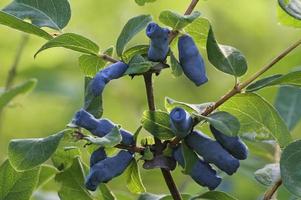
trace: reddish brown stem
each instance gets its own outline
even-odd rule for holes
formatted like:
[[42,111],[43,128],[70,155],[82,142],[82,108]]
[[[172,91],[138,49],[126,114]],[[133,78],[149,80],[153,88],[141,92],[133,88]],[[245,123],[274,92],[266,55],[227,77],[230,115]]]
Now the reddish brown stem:
[[281,179],[275,183],[272,188],[265,193],[263,200],[271,200],[278,189],[282,184],[282,180]]

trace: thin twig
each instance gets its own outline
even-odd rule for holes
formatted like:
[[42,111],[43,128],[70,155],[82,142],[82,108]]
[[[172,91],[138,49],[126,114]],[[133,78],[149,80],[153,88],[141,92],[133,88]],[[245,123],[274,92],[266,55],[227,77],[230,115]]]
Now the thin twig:
[[[29,39],[29,35],[25,34],[24,33],[21,37],[20,43],[19,44],[17,48],[16,54],[14,58],[13,62],[9,70],[6,81],[4,89],[6,91],[10,89],[11,88],[16,77],[17,71],[18,65],[19,67],[20,60],[24,51],[26,45]],[[0,109],[0,130],[2,127],[2,120],[4,109]]]
[[21,38],[20,44],[18,46],[14,60],[9,70],[5,86],[5,90],[7,90],[11,87],[16,76],[18,65],[19,67],[20,59],[24,51],[26,45],[29,39],[29,36],[27,34],[23,34]]
[[[153,90],[152,73],[147,73],[145,74],[144,75],[144,79],[147,97],[148,106],[150,111],[154,111],[156,110],[154,98]],[[161,168],[161,171],[163,175],[165,181],[174,200],[182,200],[181,196],[177,187],[169,170],[168,170]],[[161,152],[160,152],[162,148],[161,149],[162,144],[160,140],[161,139],[155,138],[156,152],[155,152],[157,155],[163,153]]]
[[277,181],[272,187],[272,188],[265,193],[263,200],[271,200],[278,189],[282,184],[282,180],[281,179]]

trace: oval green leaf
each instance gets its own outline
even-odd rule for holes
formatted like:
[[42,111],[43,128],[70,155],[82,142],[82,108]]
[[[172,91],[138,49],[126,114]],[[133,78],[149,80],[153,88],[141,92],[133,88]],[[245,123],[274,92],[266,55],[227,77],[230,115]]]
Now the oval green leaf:
[[9,102],[15,98],[17,96],[21,94],[25,94],[29,92],[36,86],[37,80],[35,79],[31,79],[27,81],[10,89],[9,90],[4,92],[0,94],[0,110],[4,108],[5,106],[9,104]]
[[169,10],[165,10],[160,13],[159,20],[164,24],[176,30],[180,30],[191,23],[201,15],[201,13],[197,11],[193,11],[190,15],[182,15],[175,12]]
[[125,175],[126,173],[126,177],[127,187],[131,193],[138,194],[145,192],[146,190],[142,182],[142,181],[138,165],[136,160],[134,159],[130,164],[126,170]]
[[165,109],[169,112],[170,112],[176,107],[180,107],[182,108],[191,114],[196,113],[202,113],[207,107],[211,105],[211,103],[197,104],[191,104],[183,102],[177,101],[168,97],[165,97]]
[[170,51],[170,63],[173,76],[176,77],[181,76],[183,73],[182,67],[178,60],[177,59],[172,51]]
[[116,48],[117,54],[118,56],[122,56],[124,49],[129,41],[138,33],[143,30],[152,19],[153,18],[149,15],[140,15],[129,20],[123,28],[117,40]]
[[60,183],[61,183],[61,187],[59,191],[58,190],[58,194],[61,200],[69,200],[73,199],[88,200],[94,200],[93,196],[91,195],[87,189],[85,189],[85,184],[84,186],[85,178],[84,167],[81,162],[79,158],[75,158],[71,167],[64,171],[58,174],[54,179]]
[[189,25],[185,27],[185,31],[190,35],[193,37],[194,41],[200,49],[201,48],[206,48],[207,39],[209,30],[210,28],[210,24],[209,20],[205,18],[199,17],[190,24]]
[[25,0],[14,0],[13,2],[3,9],[3,11],[15,16],[23,20],[27,19],[31,20],[32,24],[33,24],[39,27],[48,27],[57,30],[64,28],[68,23],[70,19],[71,15],[71,11],[70,6],[68,0],[41,0],[37,1]]
[[123,55],[122,53],[122,58],[125,63],[131,62],[130,61],[134,56],[139,55],[146,55],[148,51],[149,47],[149,45],[138,45],[134,46],[124,51]]
[[41,37],[47,40],[49,40],[53,38],[52,36],[45,31],[34,25],[26,22],[16,17],[2,11],[0,11],[0,24],[4,25],[9,27],[23,32]]
[[300,168],[301,164],[301,139],[290,144],[286,147],[282,153],[280,162],[280,166],[281,176],[283,183],[287,190],[288,190],[295,195],[299,197],[301,197],[301,172]]
[[41,52],[47,49],[57,47],[61,47],[73,50],[79,52],[95,55],[97,55],[99,51],[99,48],[97,44],[90,40],[80,35],[72,33],[66,33],[61,35],[60,35],[50,40],[45,44],[35,53],[34,57],[35,57]]
[[46,138],[24,139],[19,139],[11,140],[9,144],[8,151],[9,160],[14,168],[18,170],[28,170],[40,165],[49,159],[56,150],[58,146],[60,141],[65,134],[71,130],[65,130],[53,135]]
[[301,20],[301,1],[299,0],[278,0],[278,2],[280,6],[287,14],[296,19]]
[[237,136],[239,132],[240,128],[240,123],[238,119],[234,116],[227,112],[221,111],[220,112],[216,112],[208,116],[197,115],[200,119],[200,120],[204,119],[208,121],[212,126],[224,134],[230,136]]
[[296,87],[286,86],[284,86],[279,89],[276,99],[275,104],[276,108],[286,123],[290,130],[293,130],[301,119],[301,108],[300,104],[301,100],[301,89]]
[[104,147],[113,147],[120,143],[122,141],[122,137],[119,130],[120,127],[116,126],[115,126],[110,132],[103,137],[99,137],[87,136],[83,138],[91,143]]
[[159,139],[170,139],[174,137],[176,137],[175,136],[170,127],[170,125],[169,114],[165,112],[161,111],[144,111],[143,116],[141,120],[142,125],[145,130],[146,130],[154,136]]
[[260,183],[266,186],[271,186],[275,184],[276,182],[280,180],[280,168],[279,163],[272,163],[274,164],[270,164],[266,165],[262,168],[255,171],[254,176],[255,174],[255,179]]
[[0,167],[0,181],[1,179],[0,188],[0,199],[3,200],[26,200],[30,199],[34,190],[35,189],[38,182],[39,172],[40,174],[40,169],[39,167],[29,170],[23,172],[19,172],[17,171],[13,168],[8,160],[6,160]]
[[289,144],[292,139],[288,128],[283,120],[273,106],[271,105],[264,99],[258,95],[253,93],[248,93],[244,94],[239,94],[233,97],[220,107],[221,110],[228,112],[235,116],[240,122],[240,135],[248,134],[252,133],[256,136],[262,137],[262,135],[269,138],[271,137],[275,139],[279,144],[282,148]]
[[251,92],[256,91],[265,87],[271,86],[282,85],[290,85],[294,86],[301,87],[301,70],[296,70],[284,75],[282,75],[278,74],[267,77],[257,81],[254,83],[248,86],[246,89],[247,92]]
[[238,77],[242,76],[243,75],[247,72],[247,63],[246,59],[242,53],[240,51],[233,47],[224,45],[220,45],[216,40],[213,32],[212,27],[210,27],[208,35],[207,44],[207,52],[208,58],[212,65],[222,72]]

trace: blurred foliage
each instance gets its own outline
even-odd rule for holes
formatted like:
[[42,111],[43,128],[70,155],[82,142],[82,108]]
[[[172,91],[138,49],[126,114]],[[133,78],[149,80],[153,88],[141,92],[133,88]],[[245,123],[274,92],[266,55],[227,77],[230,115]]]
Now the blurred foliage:
[[[34,59],[33,55],[44,43],[43,39],[32,36],[21,61],[15,83],[19,83],[30,78],[38,78],[38,84],[33,93],[15,100],[13,105],[6,109],[1,119],[2,123],[0,130],[0,162],[4,161],[7,156],[8,141],[14,138],[44,137],[63,129],[70,120],[73,114],[82,106],[84,85],[84,79],[78,65],[78,58],[81,54],[63,49],[52,49]],[[212,1],[200,1],[197,8],[205,17],[209,18],[215,31],[215,35],[221,43],[229,44],[241,50],[247,58],[249,66],[248,75],[257,70],[290,44],[299,38],[301,31],[279,25],[277,19],[276,0],[252,0],[226,0]],[[99,44],[102,50],[116,43],[116,39],[129,18],[142,14],[152,14],[155,21],[159,22],[158,17],[162,10],[171,9],[179,13],[184,11],[190,1],[158,0],[152,4],[147,4],[143,7],[139,6],[132,0],[115,1],[111,0],[89,0],[84,2],[80,1],[70,1],[73,12],[70,23],[65,31],[83,34]],[[179,78],[173,78],[169,70],[165,70],[160,76],[155,78],[155,97],[158,108],[163,110],[165,95],[183,102],[200,103],[214,101],[231,88],[233,84],[233,78],[218,71],[206,60],[208,75],[210,79],[209,83],[200,88],[195,87],[192,83],[183,76]],[[126,77],[121,80],[113,82],[106,89],[104,95],[104,117],[109,118],[132,132],[138,127],[143,110],[147,109],[144,85],[141,77],[135,77],[132,81],[130,77]],[[240,199],[259,199],[266,188],[257,183],[252,173],[271,161],[267,148],[266,153],[265,159],[259,159],[254,151],[247,161],[242,162],[242,167],[238,173],[230,177],[226,176],[219,190],[226,191]],[[0,85],[4,86],[9,68],[12,63],[22,33],[0,26]],[[149,171],[142,170],[143,181],[147,188],[148,192],[157,193],[167,192],[163,179],[159,170]],[[300,60],[301,49],[299,48],[276,65],[266,76],[275,73],[286,73],[299,64]],[[179,169],[173,173],[180,190],[186,193],[199,193],[203,190],[188,177],[184,178]],[[112,181],[109,185],[115,191],[127,191],[125,184],[125,177],[120,177]],[[258,92],[273,103],[277,88],[265,90]],[[130,44],[148,44],[146,36],[142,33]],[[50,193],[58,187],[53,181],[44,186],[43,190]],[[293,130],[293,138],[301,138],[301,124]],[[283,187],[279,194],[279,199],[290,199],[287,192]],[[0,8],[8,4],[10,0],[1,0]],[[39,200],[44,199],[42,194],[38,193],[35,198]]]

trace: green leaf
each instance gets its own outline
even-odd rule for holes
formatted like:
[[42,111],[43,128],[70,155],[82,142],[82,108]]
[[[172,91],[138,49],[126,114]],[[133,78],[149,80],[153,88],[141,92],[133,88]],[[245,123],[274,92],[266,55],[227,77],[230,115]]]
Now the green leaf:
[[175,136],[170,127],[170,125],[169,114],[165,112],[161,111],[144,111],[141,121],[143,128],[153,135],[159,139],[170,139],[174,137],[176,137]]
[[278,3],[277,9],[278,21],[283,25],[297,28],[301,28],[301,21],[293,17],[292,17],[285,12],[280,6]]
[[196,197],[191,198],[191,200],[201,199],[212,200],[237,200],[237,199],[224,192],[216,191],[210,191],[208,192],[207,192]]
[[[74,141],[74,137],[70,134],[64,134],[63,138],[62,138],[58,147],[55,152],[52,156],[51,159],[54,166],[59,170],[65,170],[69,168],[73,163],[74,158],[79,157],[81,154],[79,147],[66,149],[66,147],[74,146],[75,145]],[[80,143],[76,145],[78,146],[81,145]]]
[[299,197],[301,197],[301,175],[300,171],[301,159],[301,139],[290,144],[286,147],[282,153],[280,161],[280,165],[281,177],[284,185],[288,191]]
[[122,53],[122,58],[125,63],[131,62],[129,61],[136,55],[146,55],[148,51],[149,47],[149,45],[137,45],[135,46],[134,46],[124,51],[123,55]]
[[102,99],[102,95],[96,96],[90,91],[88,87],[93,78],[90,77],[85,77],[85,90],[84,105],[84,109],[91,114],[96,118],[101,118],[101,117],[103,113],[103,107],[102,103],[103,103]]
[[55,177],[55,176],[58,172],[58,170],[54,167],[50,165],[44,165],[46,164],[42,165],[41,164],[40,170],[38,182],[37,187],[41,187],[45,184],[50,180]]
[[185,163],[185,167],[184,168],[183,173],[187,174],[191,174],[190,173],[192,169],[195,165],[196,161],[197,163],[199,159],[195,152],[190,148],[186,145],[187,144],[183,142],[181,146],[181,148],[183,155]]
[[29,170],[22,172],[17,172],[10,164],[8,160],[7,160],[1,165],[0,170],[0,199],[3,200],[27,200],[31,197],[33,192],[36,187],[38,181],[39,171],[40,171],[39,167]]
[[0,24],[4,25],[9,27],[20,31],[38,36],[48,40],[52,39],[53,37],[45,31],[36,26],[21,20],[21,19],[15,17],[2,11],[0,11]]
[[220,107],[221,110],[228,112],[235,116],[240,122],[240,134],[242,135],[245,133],[253,133],[257,137],[263,135],[264,137],[271,136],[278,142],[281,147],[284,147],[291,142],[291,137],[288,129],[285,123],[273,106],[270,105],[266,100],[259,96],[253,93],[248,93],[244,94],[239,94],[233,97]]
[[301,100],[301,89],[296,87],[284,86],[279,89],[275,103],[275,106],[278,111],[286,123],[290,130],[293,130],[300,120],[301,118],[301,108],[300,104]]
[[59,191],[58,190],[58,194],[61,200],[70,200],[74,199],[87,200],[95,200],[92,196],[85,188],[84,181],[85,183],[84,175],[84,171],[83,167],[79,158],[75,158],[71,167],[64,171],[58,174],[57,175],[55,179],[59,182],[61,183],[61,187]]
[[255,170],[254,176],[255,174],[255,179],[260,183],[266,186],[271,186],[275,184],[276,182],[280,180],[280,170],[279,163],[275,163],[271,164],[265,165],[265,167],[256,171]]
[[256,91],[265,87],[279,85],[289,85],[301,87],[301,70],[297,70],[284,75],[282,75],[278,74],[267,77],[257,81],[254,83],[248,86],[246,89],[247,92],[251,92]]
[[10,89],[9,90],[4,92],[0,94],[0,110],[4,108],[5,106],[9,104],[9,102],[17,96],[21,94],[25,94],[29,92],[36,86],[37,80],[35,79],[31,79],[27,81]]
[[117,199],[110,189],[106,184],[102,183],[99,185],[99,187],[101,192],[104,200],[117,200]]
[[140,6],[144,6],[146,2],[147,3],[152,3],[156,1],[157,0],[135,0],[136,3]]
[[216,112],[208,116],[197,115],[198,118],[205,119],[215,128],[224,134],[230,136],[237,136],[239,132],[240,127],[240,123],[236,117],[227,112],[219,111],[221,112]]
[[191,114],[196,113],[201,113],[212,103],[196,104],[191,104],[183,102],[177,101],[168,97],[165,97],[165,107],[168,112],[170,112],[176,107],[180,107],[182,108]]
[[172,74],[176,77],[181,76],[183,73],[182,67],[172,51],[170,51],[170,59]]
[[152,19],[153,18],[149,15],[139,15],[139,16],[132,18],[127,22],[119,36],[117,42],[116,47],[117,55],[120,56],[123,54],[124,49],[129,41],[138,33],[143,30]]
[[143,156],[139,159],[144,160],[145,160],[149,161],[154,159],[154,155],[149,146],[146,146],[144,152],[143,151]]
[[126,175],[127,189],[128,187],[129,191],[135,194],[139,194],[146,191],[146,190],[142,182],[142,181],[138,165],[136,160],[134,159],[130,164],[127,169],[125,173]]
[[120,143],[122,141],[122,137],[120,133],[120,127],[116,126],[108,133],[108,134],[103,137],[98,137],[88,136],[84,137],[84,139],[94,144],[99,145],[103,147],[113,147]]
[[[107,63],[107,61],[98,56],[94,55],[90,55],[84,54],[79,57],[79,65],[80,69],[85,75],[86,76],[90,77],[94,77],[99,70],[103,68],[104,68]],[[104,54],[111,56],[112,56],[113,52],[113,47],[111,47],[104,51]]]
[[46,138],[23,139],[16,139],[10,141],[8,149],[8,153],[9,159],[13,167],[18,170],[28,170],[40,165],[49,159],[56,150],[63,135],[71,131],[66,129],[56,134],[50,136]]
[[85,75],[86,76],[90,77],[94,77],[99,70],[105,66],[106,61],[105,61],[99,57],[94,55],[83,55],[79,57],[79,66],[81,70]]
[[207,50],[208,58],[212,65],[222,72],[238,77],[239,77],[245,74],[247,70],[247,62],[244,56],[240,51],[233,47],[224,45],[220,45],[216,40],[211,26],[210,28],[207,41]]
[[301,1],[299,0],[278,0],[278,2],[280,6],[287,14],[296,19],[301,20]]
[[165,10],[160,13],[159,20],[164,24],[176,30],[180,30],[191,23],[198,18],[201,14],[201,13],[197,11],[193,11],[190,15],[182,15],[175,12],[169,10]]
[[48,27],[57,30],[64,28],[68,23],[70,19],[71,15],[71,11],[69,3],[67,0],[54,0],[50,1],[46,0],[33,1],[25,0],[14,0],[13,2],[3,9],[3,11],[15,16],[23,20],[28,19],[35,25],[39,27]]
[[269,86],[270,83],[273,83],[273,81],[278,79],[278,78],[283,76],[280,74],[274,74],[276,75],[269,76],[259,80],[251,84],[246,88],[246,92],[253,92],[261,89],[267,86]]
[[99,46],[89,39],[77,34],[73,33],[66,33],[58,36],[50,40],[46,43],[35,53],[34,57],[35,57],[41,52],[47,49],[57,47],[61,47],[73,50],[79,52],[95,55],[97,55],[99,51]]
[[185,26],[185,31],[190,35],[193,37],[194,41],[200,49],[201,48],[206,48],[206,46],[208,34],[210,27],[210,21],[209,23],[208,19],[199,17],[186,27]]
[[135,74],[140,74],[148,71],[154,64],[153,62],[145,60],[141,55],[135,55],[131,60],[129,63],[129,67],[128,68],[124,74],[126,75]]

